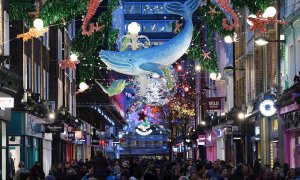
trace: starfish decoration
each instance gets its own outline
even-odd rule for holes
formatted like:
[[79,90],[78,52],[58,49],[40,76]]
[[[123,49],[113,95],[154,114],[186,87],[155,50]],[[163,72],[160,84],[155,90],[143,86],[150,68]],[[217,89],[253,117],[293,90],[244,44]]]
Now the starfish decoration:
[[147,116],[145,112],[143,111],[139,113],[138,112],[139,120],[141,120],[145,121],[145,119]]
[[216,7],[214,6],[215,7],[209,6],[210,11],[209,9],[208,13],[210,14],[212,20],[216,14],[220,14],[220,12],[218,11],[216,11]]
[[175,29],[174,28],[174,33],[179,33],[181,30],[183,24],[181,22],[180,24],[178,20],[176,20]]
[[67,68],[72,69],[76,69],[76,65],[80,63],[80,62],[79,60],[75,61],[72,61],[71,58],[69,58],[65,60],[62,60],[58,62],[62,69],[66,69]]
[[37,29],[35,28],[30,28],[28,32],[21,34],[17,35],[16,39],[17,37],[17,39],[22,38],[24,42],[25,41],[29,41],[28,40],[33,38],[37,38],[44,35],[44,33],[48,31],[48,28]]
[[262,17],[262,13],[260,10],[257,14],[257,18],[249,17],[248,16],[248,20],[252,22],[254,24],[250,27],[250,31],[259,30],[264,33],[266,32],[266,24],[273,23],[284,24],[288,24],[288,22],[287,21],[279,20],[269,17],[268,18],[264,18]]
[[210,52],[205,52],[203,49],[202,51],[202,55],[204,59],[211,59],[210,55],[209,57]]

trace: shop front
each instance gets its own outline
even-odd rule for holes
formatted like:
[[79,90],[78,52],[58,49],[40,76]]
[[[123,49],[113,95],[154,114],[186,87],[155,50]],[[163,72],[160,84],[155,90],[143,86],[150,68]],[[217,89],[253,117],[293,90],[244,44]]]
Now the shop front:
[[208,161],[215,161],[217,158],[217,136],[213,130],[212,129],[208,129],[210,130],[205,131],[206,135],[206,157]]
[[[12,121],[8,123],[9,147],[9,153],[14,161],[14,166],[17,171],[18,165],[21,160],[25,163],[26,168],[31,168],[35,162],[39,161],[42,166],[43,164],[43,159],[51,164],[52,162],[51,156],[47,156],[43,157],[43,143],[42,124],[46,123],[40,118],[25,112],[15,111],[12,114]],[[52,140],[49,134],[49,138],[45,140],[52,142]]]
[[292,167],[294,168],[300,166],[300,112],[298,111],[292,111],[294,112],[289,112],[284,114],[283,116],[284,124],[284,130],[285,150],[285,162],[289,164],[291,168]]
[[7,142],[7,122],[11,120],[11,108],[15,107],[14,106],[14,98],[13,98],[9,95],[5,93],[0,91],[0,131],[1,135],[0,142],[2,148],[1,149],[1,157],[2,155],[0,166],[0,170],[3,170],[0,172],[2,180],[3,179],[7,179],[7,173],[9,173],[12,169],[8,167],[13,167],[10,165],[13,165],[13,162],[11,158],[7,158],[9,157],[9,153],[7,147],[8,147]]

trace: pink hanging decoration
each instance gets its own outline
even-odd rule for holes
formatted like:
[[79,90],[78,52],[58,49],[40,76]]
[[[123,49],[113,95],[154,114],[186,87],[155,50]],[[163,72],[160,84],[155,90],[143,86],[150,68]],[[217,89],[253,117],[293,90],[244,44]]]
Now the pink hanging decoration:
[[229,13],[232,17],[233,21],[233,24],[228,24],[228,19],[226,18],[223,19],[223,24],[222,22],[223,27],[227,30],[233,30],[237,25],[238,27],[238,18],[235,12],[230,6],[230,0],[216,0],[216,1],[225,11],[225,12]]
[[[103,0],[90,0],[87,7],[87,14],[84,19],[82,27],[82,35],[87,35],[89,36],[96,31],[100,31],[104,26],[105,25],[99,25],[98,23],[90,23],[89,26],[89,30],[87,30],[88,23],[95,13],[98,7],[102,1]],[[94,25],[96,24],[96,26]]]
[[287,21],[279,20],[278,20],[274,18],[268,17],[269,18],[264,18],[262,17],[262,13],[260,10],[257,14],[257,18],[252,17],[248,17],[248,20],[252,22],[254,24],[250,27],[250,31],[259,30],[264,33],[266,32],[266,28],[265,25],[270,23],[287,24],[289,23]]

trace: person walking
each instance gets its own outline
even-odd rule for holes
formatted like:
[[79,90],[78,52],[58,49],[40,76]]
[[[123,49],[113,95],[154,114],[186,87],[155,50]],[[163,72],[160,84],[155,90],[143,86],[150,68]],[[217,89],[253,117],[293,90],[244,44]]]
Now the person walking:
[[102,150],[97,150],[96,153],[96,158],[94,160],[94,177],[98,179],[99,180],[105,180],[108,175],[109,175],[108,168],[109,165],[105,157],[104,158],[104,154]]

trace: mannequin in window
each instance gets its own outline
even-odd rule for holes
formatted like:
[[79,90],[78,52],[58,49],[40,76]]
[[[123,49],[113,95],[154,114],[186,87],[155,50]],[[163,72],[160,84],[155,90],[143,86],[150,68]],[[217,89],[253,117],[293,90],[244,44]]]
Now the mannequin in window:
[[8,167],[8,179],[11,180],[12,180],[15,174],[14,160],[12,158],[12,154],[13,153],[9,152]]

